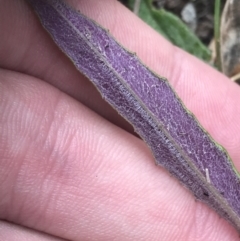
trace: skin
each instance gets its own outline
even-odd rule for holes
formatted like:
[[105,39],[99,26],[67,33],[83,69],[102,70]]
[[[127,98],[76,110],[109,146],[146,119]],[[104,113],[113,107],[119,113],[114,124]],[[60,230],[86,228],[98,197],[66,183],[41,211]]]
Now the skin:
[[[42,28],[29,6],[22,0],[0,0],[0,158],[0,240],[34,241],[41,240],[45,241],[66,239],[76,241],[89,240],[152,240],[217,241],[238,240],[240,235],[224,220],[202,203],[196,201],[192,195],[164,170],[154,164],[154,160],[146,145],[134,135],[131,126],[124,120],[106,103],[102,99],[91,83],[76,70],[71,63],[54,44],[49,36]],[[186,105],[197,117],[206,130],[221,144],[227,149],[237,169],[240,170],[240,127],[239,123],[240,113],[240,88],[224,76],[194,57],[173,46],[155,32],[119,3],[113,0],[76,0],[69,2],[74,6],[109,30],[114,37],[130,50],[136,52],[143,62],[156,72],[168,78],[174,88]]]

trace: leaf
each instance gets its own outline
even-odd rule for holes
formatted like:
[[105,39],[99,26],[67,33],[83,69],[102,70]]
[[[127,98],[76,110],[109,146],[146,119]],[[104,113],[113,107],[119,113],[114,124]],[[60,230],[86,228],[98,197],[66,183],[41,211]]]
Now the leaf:
[[[205,61],[209,61],[211,57],[211,52],[199,39],[182,21],[182,20],[175,15],[163,9],[157,9],[153,6],[152,1],[154,0],[141,0],[140,8],[139,11],[138,16],[175,45],[183,49],[201,59]],[[130,0],[129,5],[130,9],[133,9],[134,1],[136,0]]]
[[221,24],[221,54],[223,71],[227,76],[231,77],[239,74],[240,72],[240,16],[239,14],[240,10],[240,1],[238,0],[228,0],[225,5],[222,17]]
[[141,63],[135,54],[124,49],[107,31],[94,22],[73,9],[61,0],[29,0],[37,13],[43,26],[50,34],[57,45],[71,60],[79,71],[88,77],[97,88],[105,100],[109,103],[127,120],[133,125],[136,131],[149,146],[155,158],[157,164],[164,167],[194,194],[195,198],[205,202],[231,223],[240,232],[240,211],[239,207],[240,193],[240,180],[237,172],[230,158],[224,148],[213,141],[209,134],[202,128],[191,112],[187,110],[172,88],[167,80],[150,71],[148,67]]
[[[160,24],[153,18],[151,11],[151,9],[146,1],[141,0],[141,1],[138,13],[137,15],[144,21],[154,29],[162,35],[167,39],[171,41],[168,37],[164,30],[162,29]],[[135,0],[129,0],[129,7],[132,11],[134,7],[134,4]]]

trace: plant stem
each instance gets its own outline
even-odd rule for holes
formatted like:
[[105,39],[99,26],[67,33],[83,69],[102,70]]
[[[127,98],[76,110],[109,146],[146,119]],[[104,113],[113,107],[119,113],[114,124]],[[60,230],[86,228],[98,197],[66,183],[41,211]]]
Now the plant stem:
[[240,77],[240,73],[239,73],[235,75],[230,78],[232,81],[237,82],[239,81]]
[[136,15],[138,15],[140,7],[141,0],[135,0],[134,2],[134,6],[133,11]]
[[214,33],[215,41],[216,55],[215,64],[218,69],[218,70],[222,72],[221,52],[220,34],[220,29],[221,7],[221,0],[215,0],[215,4],[214,21]]

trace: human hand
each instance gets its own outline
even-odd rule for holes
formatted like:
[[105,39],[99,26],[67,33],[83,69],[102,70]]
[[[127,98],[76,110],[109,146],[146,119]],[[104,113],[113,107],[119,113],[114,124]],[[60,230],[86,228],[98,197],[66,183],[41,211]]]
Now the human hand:
[[[72,64],[54,44],[48,35],[42,28],[37,19],[25,2],[12,0],[1,3],[0,14],[1,18],[0,25],[1,36],[0,45],[0,124],[1,131],[0,142],[0,197],[0,218],[11,223],[0,222],[0,239],[5,240],[51,240],[53,236],[70,240],[214,240],[234,240],[238,238],[236,231],[224,220],[203,204],[196,201],[191,194],[164,170],[154,165],[154,161],[146,145],[139,139],[132,135],[132,128],[106,104],[89,81],[76,71]],[[239,170],[239,146],[240,140],[238,119],[240,112],[238,105],[239,87],[217,72],[193,57],[174,47],[148,27],[117,2],[112,0],[98,1],[76,1],[70,1],[75,7],[107,28],[125,46],[136,53],[145,63],[159,74],[168,78],[186,105],[218,142],[225,146]],[[50,235],[43,236],[43,232]]]

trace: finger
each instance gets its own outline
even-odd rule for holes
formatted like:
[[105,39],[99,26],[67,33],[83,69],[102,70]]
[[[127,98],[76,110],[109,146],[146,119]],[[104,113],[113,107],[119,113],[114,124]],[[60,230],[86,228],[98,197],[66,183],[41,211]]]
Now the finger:
[[0,68],[3,68],[24,73],[40,78],[53,85],[81,102],[111,122],[133,133],[133,129],[129,123],[122,118],[103,100],[98,92],[92,84],[81,74],[80,74],[69,60],[58,48],[53,42],[49,36],[41,26],[37,18],[26,2],[27,1],[21,0],[17,1],[12,0],[8,1],[1,1],[0,14]]
[[176,240],[195,240],[234,240],[239,236],[227,223],[204,205],[195,201],[191,195],[163,170],[155,166],[153,159],[148,149],[141,140],[109,123],[60,91],[40,81],[26,76],[5,71],[0,71],[0,167],[0,196],[5,198],[0,199],[0,218],[32,228],[75,241],[80,240]]
[[0,221],[0,240],[3,241],[65,241],[62,239],[58,238],[42,233],[31,230],[24,227],[12,224],[2,221]]

